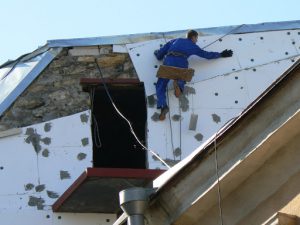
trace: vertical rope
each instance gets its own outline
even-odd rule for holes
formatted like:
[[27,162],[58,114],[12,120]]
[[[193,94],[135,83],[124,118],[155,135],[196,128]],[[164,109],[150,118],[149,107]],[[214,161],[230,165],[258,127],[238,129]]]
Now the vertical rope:
[[214,138],[214,143],[215,159],[215,165],[217,180],[218,197],[219,216],[220,216],[221,225],[223,225],[223,214],[221,202],[221,191],[220,184],[219,173],[218,162],[217,149],[217,145],[216,141],[218,132],[217,132]]
[[[168,112],[169,122],[171,137],[171,143],[173,155],[173,159],[175,160],[175,153],[173,136],[173,132],[172,125],[170,108],[169,109],[169,114]],[[166,89],[167,94],[166,92],[167,98],[167,102],[168,106],[170,106],[169,101],[169,90],[167,85],[167,91]]]
[[[179,123],[180,121],[179,128],[179,134],[180,148],[181,153],[180,156],[180,161],[182,158],[182,115],[180,105],[179,107],[179,111],[180,119]],[[179,102],[179,99],[178,100]]]
[[[169,107],[169,111],[168,115],[169,119],[170,132],[171,136],[171,143],[173,155],[173,159],[176,160],[175,157],[175,151],[174,146],[173,133],[172,124],[171,117],[170,113],[171,115],[169,100],[169,89],[167,85],[166,96],[167,94],[167,103]],[[167,41],[165,37],[165,34],[164,33],[162,34],[164,39],[165,43],[167,43]]]
[[237,118],[238,117],[233,117],[227,121],[216,133],[214,137],[214,151],[215,155],[214,160],[215,158],[215,167],[217,179],[217,185],[218,197],[218,201],[219,215],[221,223],[219,224],[223,225],[224,224],[223,217],[222,203],[221,190],[220,182],[219,169],[218,161],[217,148],[217,137],[220,130],[228,124],[228,123]]

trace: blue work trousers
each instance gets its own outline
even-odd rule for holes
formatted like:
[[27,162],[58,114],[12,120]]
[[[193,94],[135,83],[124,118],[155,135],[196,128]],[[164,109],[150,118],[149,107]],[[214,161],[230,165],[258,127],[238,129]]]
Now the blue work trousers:
[[[157,102],[157,108],[159,109],[165,107],[163,106],[167,106],[166,97],[166,93],[167,87],[169,80],[170,79],[162,78],[158,78],[158,80],[156,84],[156,88]],[[175,83],[176,81],[181,90],[183,93],[185,83],[187,83],[183,80],[174,80]]]

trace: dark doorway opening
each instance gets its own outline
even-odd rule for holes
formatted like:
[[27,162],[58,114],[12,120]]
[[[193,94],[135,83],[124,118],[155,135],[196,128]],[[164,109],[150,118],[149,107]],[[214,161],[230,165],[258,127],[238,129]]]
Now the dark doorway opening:
[[[138,143],[133,136],[126,121],[119,116],[113,106],[103,86],[94,89],[94,97],[92,103],[94,117],[92,124],[93,148],[93,163],[94,167],[107,168],[136,168],[147,169],[147,153]],[[135,132],[140,141],[145,145],[146,139],[146,122],[147,118],[146,101],[143,83],[136,83],[134,84],[129,84],[107,85],[111,96],[115,104],[125,117],[130,121]]]

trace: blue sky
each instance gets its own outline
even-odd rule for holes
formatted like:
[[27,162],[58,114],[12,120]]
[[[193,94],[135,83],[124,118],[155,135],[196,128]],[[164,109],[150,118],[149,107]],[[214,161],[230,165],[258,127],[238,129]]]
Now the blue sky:
[[264,22],[271,22],[295,20],[300,20],[300,15],[299,11],[300,5],[300,0],[287,0],[283,1],[275,0],[251,0],[247,1],[243,0],[210,1],[194,0],[185,1],[181,0],[150,0],[146,1],[142,0],[86,0],[82,1],[66,0],[2,0],[0,11],[1,38],[0,45],[0,65],[10,59],[14,59],[21,55],[32,51],[38,47],[45,44],[47,40],[56,39],[90,37],[125,34],[156,32],[198,28],[215,27],[220,26],[246,24],[252,24]]

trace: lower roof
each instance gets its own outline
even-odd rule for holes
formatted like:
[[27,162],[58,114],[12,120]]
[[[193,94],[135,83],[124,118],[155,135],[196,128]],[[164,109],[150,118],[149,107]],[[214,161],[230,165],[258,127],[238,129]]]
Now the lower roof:
[[52,206],[54,212],[90,213],[116,213],[120,210],[119,205],[119,199],[118,195],[120,191],[134,186],[137,187],[147,187],[153,180],[164,172],[163,170],[135,169],[129,169],[121,168],[123,169],[109,168],[87,168],[78,178],[60,197]]

